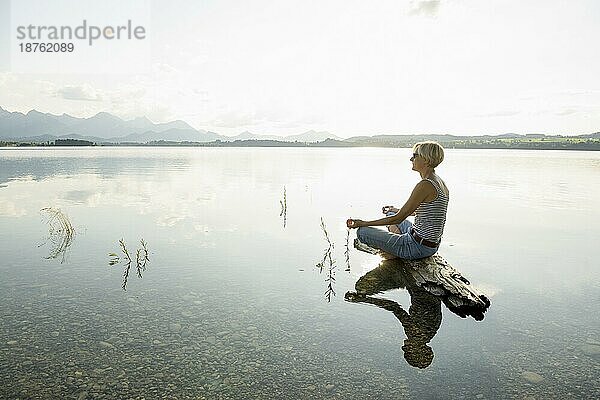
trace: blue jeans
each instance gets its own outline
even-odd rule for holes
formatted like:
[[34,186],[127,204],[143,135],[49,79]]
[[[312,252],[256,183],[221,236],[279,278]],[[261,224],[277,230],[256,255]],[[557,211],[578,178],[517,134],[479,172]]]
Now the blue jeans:
[[[401,233],[401,234],[394,233],[380,228],[372,227],[361,227],[357,229],[357,238],[363,243],[371,247],[376,248],[397,256],[401,258],[410,260],[428,257],[436,253],[438,248],[434,248],[423,245],[416,242],[409,232],[412,226],[411,221],[405,220],[396,225]],[[389,216],[395,213],[388,213]]]

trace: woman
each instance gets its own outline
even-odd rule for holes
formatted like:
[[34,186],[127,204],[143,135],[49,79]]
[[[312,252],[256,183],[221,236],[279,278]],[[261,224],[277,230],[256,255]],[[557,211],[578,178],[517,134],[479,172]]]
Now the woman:
[[[350,228],[358,228],[357,235],[359,241],[371,247],[379,249],[386,253],[385,256],[398,257],[405,259],[415,259],[427,257],[436,253],[440,243],[446,219],[449,192],[443,180],[435,172],[435,168],[444,160],[444,150],[437,142],[428,141],[418,143],[413,146],[412,169],[418,172],[421,176],[422,180],[416,185],[407,201],[399,210],[392,206],[384,206],[383,211],[387,217],[371,221],[363,221],[359,219],[349,219],[346,224]],[[416,216],[414,225],[406,219],[410,214]],[[388,231],[372,227],[388,225]]]

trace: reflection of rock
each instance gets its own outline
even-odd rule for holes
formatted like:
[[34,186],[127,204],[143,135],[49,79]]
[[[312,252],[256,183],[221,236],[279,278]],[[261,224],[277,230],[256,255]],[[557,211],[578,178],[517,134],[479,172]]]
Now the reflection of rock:
[[[392,260],[409,275],[410,275],[417,285],[433,295],[439,296],[447,307],[456,314],[462,317],[470,315],[477,320],[482,320],[490,304],[489,299],[484,294],[480,293],[470,285],[470,282],[465,278],[442,257],[437,254],[430,257],[414,260],[406,260],[397,258]],[[361,251],[360,242],[355,242],[355,247]]]
[[[392,312],[401,324],[407,337],[402,346],[404,357],[411,366],[425,368],[430,365],[434,357],[433,349],[429,345],[441,325],[442,318],[441,305],[442,301],[453,312],[462,317],[471,315],[477,320],[483,319],[483,314],[489,305],[489,300],[483,295],[478,294],[470,287],[468,282],[441,257],[436,256],[425,259],[411,261],[399,259],[383,260],[378,267],[368,272],[355,283],[356,292],[346,292],[345,301],[371,304]],[[406,289],[410,295],[410,305],[407,311],[395,301],[372,296],[379,293],[398,288]],[[532,380],[534,375],[526,375]]]
[[542,376],[534,372],[528,371],[524,371],[521,375],[523,379],[524,379],[529,382],[535,384],[542,382],[544,379]]

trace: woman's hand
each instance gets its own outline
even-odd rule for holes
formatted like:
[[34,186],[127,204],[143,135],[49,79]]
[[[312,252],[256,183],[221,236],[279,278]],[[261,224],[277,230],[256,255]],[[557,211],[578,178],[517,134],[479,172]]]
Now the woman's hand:
[[400,210],[393,206],[386,206],[382,207],[382,212],[385,214],[390,213],[388,212],[398,213],[398,211]]
[[364,221],[363,221],[359,219],[348,219],[346,222],[348,228],[352,228],[352,229],[364,226],[367,226]]

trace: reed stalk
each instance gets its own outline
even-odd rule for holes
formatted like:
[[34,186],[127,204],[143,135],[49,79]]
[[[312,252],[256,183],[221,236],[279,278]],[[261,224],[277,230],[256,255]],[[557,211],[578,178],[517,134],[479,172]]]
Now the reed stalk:
[[283,225],[284,229],[286,227],[287,215],[287,199],[286,188],[284,185],[283,192],[283,198],[280,202],[281,208],[280,217],[283,217]]
[[52,243],[52,247],[49,255],[45,259],[54,259],[61,256],[61,263],[64,263],[67,251],[71,245],[74,239],[75,231],[67,215],[57,208],[47,207],[40,210],[48,215],[47,223],[49,227],[48,237],[45,242],[38,247],[45,245],[48,241]]
[[349,257],[350,252],[349,245],[350,234],[350,230],[351,229],[347,228],[346,233],[345,244],[345,248],[344,252],[346,267],[345,271],[350,271],[350,255]]
[[334,244],[331,240],[325,223],[321,216],[321,228],[328,246],[325,250],[323,258],[321,262],[316,265],[319,269],[320,274],[326,266],[328,270],[327,275],[325,280],[327,284],[326,290],[324,294],[328,302],[332,301],[331,300],[331,296],[336,294],[334,289],[335,277],[335,268],[336,270],[335,260],[333,260],[332,255],[334,248]]
[[[121,286],[123,290],[126,290],[130,271],[133,260],[123,238],[119,242],[120,250],[123,256],[121,257],[115,253],[109,253],[109,265],[112,266],[121,263],[124,265],[122,285]],[[149,256],[149,252],[147,246],[147,242],[142,238],[140,241],[141,247],[135,250],[135,265],[138,278],[142,278],[142,271],[146,271],[147,263],[150,261]]]

